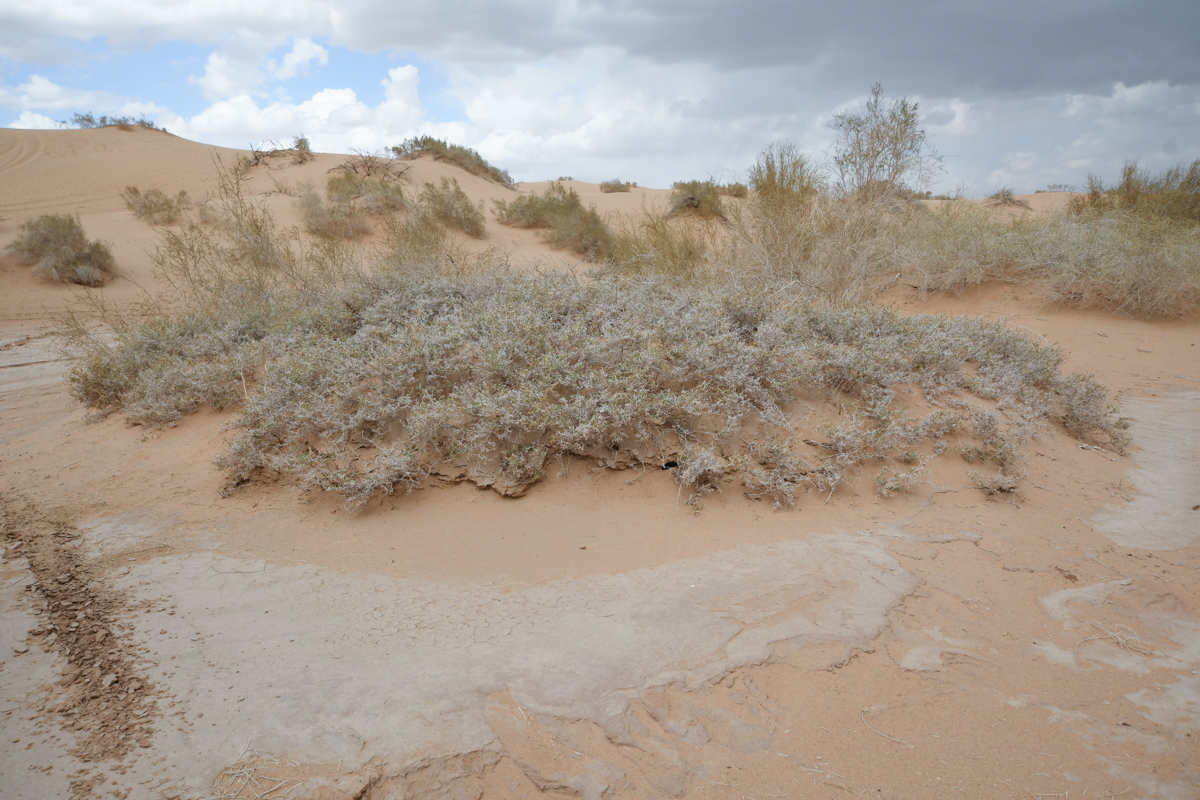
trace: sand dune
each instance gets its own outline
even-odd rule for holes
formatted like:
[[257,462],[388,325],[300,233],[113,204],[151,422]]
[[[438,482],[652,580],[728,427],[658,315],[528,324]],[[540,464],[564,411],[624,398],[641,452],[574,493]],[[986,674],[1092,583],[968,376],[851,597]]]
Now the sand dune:
[[[1200,782],[1200,511],[1200,444],[1195,437],[1200,325],[1189,319],[1138,320],[1096,311],[1047,310],[1019,284],[921,299],[902,286],[885,297],[895,308],[1000,318],[1065,349],[1071,369],[1097,373],[1136,421],[1127,457],[1048,430],[1030,448],[1026,483],[1017,497],[993,501],[972,487],[958,464],[935,462],[928,484],[892,499],[878,496],[869,474],[830,497],[807,495],[790,511],[745,498],[734,484],[707,498],[701,515],[680,502],[669,471],[611,471],[590,463],[563,464],[518,500],[458,483],[386,499],[353,516],[335,498],[259,484],[225,497],[211,458],[223,449],[233,413],[204,410],[157,432],[93,417],[67,396],[69,358],[56,349],[52,318],[85,290],[39,280],[8,254],[0,266],[0,480],[6,549],[0,586],[0,686],[4,686],[0,797],[210,797],[214,780],[263,797],[755,797],[1193,797]],[[0,248],[12,240],[20,223],[43,213],[77,213],[87,233],[111,243],[120,276],[98,292],[123,309],[153,288],[154,229],[129,213],[117,193],[127,184],[203,197],[214,190],[213,159],[238,155],[153,131],[0,131]],[[285,187],[321,183],[344,156],[321,153],[313,163],[251,169],[248,187],[289,226],[301,221]],[[513,267],[571,267],[578,259],[489,217],[485,238],[464,245],[505,250]],[[512,190],[425,157],[408,163],[405,193],[452,175],[474,201],[513,197]],[[634,213],[666,203],[665,189],[603,195],[594,184],[569,183],[602,212]],[[80,650],[120,661],[122,673],[93,674]],[[1062,197],[1026,195],[1034,213],[1049,213]]]

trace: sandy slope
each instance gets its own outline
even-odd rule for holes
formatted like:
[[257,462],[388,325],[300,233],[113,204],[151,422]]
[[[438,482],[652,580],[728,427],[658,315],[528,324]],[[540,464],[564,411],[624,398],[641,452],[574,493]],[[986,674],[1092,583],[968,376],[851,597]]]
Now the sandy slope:
[[[207,797],[221,770],[237,761],[265,797],[658,796],[751,797],[1192,797],[1200,780],[1200,515],[1200,356],[1196,321],[1139,321],[1105,314],[1040,308],[1018,288],[994,288],[923,302],[899,290],[888,298],[896,307],[1000,317],[1066,348],[1073,368],[1100,373],[1134,419],[1137,447],[1125,458],[1050,432],[1032,447],[1025,488],[1015,502],[986,501],[947,458],[936,464],[930,485],[905,497],[877,498],[869,474],[831,498],[808,496],[791,512],[746,500],[732,484],[697,515],[677,505],[670,473],[616,473],[574,461],[517,501],[459,484],[389,499],[351,517],[333,500],[265,486],[221,498],[221,477],[210,465],[231,415],[202,412],[158,433],[89,417],[68,398],[47,320],[80,290],[36,281],[7,255],[0,265],[0,477],[6,551],[0,583],[1,796]],[[202,196],[211,177],[212,149],[152,131],[0,132],[0,246],[28,217],[49,211],[78,212],[86,230],[113,243],[124,277],[103,290],[113,303],[129,303],[152,281],[149,258],[155,232],[125,211],[116,193],[126,183]],[[570,264],[571,259],[493,221],[479,247],[503,246],[514,263]],[[511,196],[508,190],[427,159],[412,163],[410,186],[453,174],[475,199]],[[322,179],[341,157],[323,156],[314,164],[254,173],[256,192]],[[664,200],[664,192],[604,195],[588,184],[572,184],[601,210],[631,212]],[[111,686],[85,668],[73,679],[64,651],[68,645],[115,666]],[[282,219],[296,221],[290,197],[265,196]],[[40,608],[46,585],[57,587],[58,618]],[[52,618],[67,630],[48,637]]]

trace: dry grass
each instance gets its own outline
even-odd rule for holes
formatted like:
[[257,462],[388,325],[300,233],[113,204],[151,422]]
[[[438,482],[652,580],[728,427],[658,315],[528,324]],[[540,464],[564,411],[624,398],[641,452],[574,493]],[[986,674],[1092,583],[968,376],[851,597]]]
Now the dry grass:
[[1187,165],[1181,164],[1171,168],[1156,176],[1139,169],[1136,160],[1124,162],[1120,183],[1108,187],[1096,176],[1088,175],[1088,192],[1073,197],[1069,203],[1069,210],[1076,215],[1101,214],[1116,211],[1163,218],[1187,224],[1200,224],[1200,158]]
[[143,192],[134,186],[127,186],[121,194],[126,206],[137,218],[142,219],[152,225],[173,224],[179,221],[181,217],[191,206],[191,201],[186,192],[182,190],[173,197],[167,195],[160,189],[152,188]]
[[33,272],[44,279],[95,287],[103,285],[113,273],[115,261],[107,245],[101,242],[88,240],[77,218],[67,215],[43,215],[20,226],[21,234],[6,248],[22,260],[33,265]]
[[400,145],[391,147],[392,153],[398,158],[407,159],[429,154],[437,160],[444,160],[456,165],[470,173],[496,182],[512,189],[515,183],[507,171],[493,166],[475,150],[464,146],[454,144],[429,136],[419,136],[405,141]]

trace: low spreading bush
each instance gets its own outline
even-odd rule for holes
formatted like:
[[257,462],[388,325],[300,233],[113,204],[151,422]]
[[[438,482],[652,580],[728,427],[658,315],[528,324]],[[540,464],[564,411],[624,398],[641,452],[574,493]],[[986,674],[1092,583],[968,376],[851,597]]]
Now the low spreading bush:
[[102,286],[115,269],[115,261],[107,245],[101,242],[88,240],[77,218],[69,215],[43,215],[21,225],[21,234],[6,248],[24,261],[33,264],[33,272],[44,279],[90,286]]
[[127,208],[139,218],[153,225],[176,223],[187,209],[192,205],[186,191],[181,190],[172,198],[159,189],[152,188],[143,192],[134,186],[128,186],[121,193]]
[[[581,458],[613,468],[670,468],[693,502],[739,477],[747,493],[788,505],[805,489],[831,491],[861,467],[875,462],[881,494],[903,491],[919,481],[925,462],[948,450],[994,465],[997,477],[980,479],[991,488],[1020,480],[1020,444],[1048,423],[1119,447],[1124,437],[1105,390],[1088,376],[1062,374],[1063,354],[999,322],[868,309],[838,310],[811,306],[786,285],[742,286],[599,275],[586,283],[562,273],[519,274],[446,254],[441,228],[424,212],[389,219],[383,250],[369,273],[355,266],[351,250],[302,248],[230,179],[225,183],[220,224],[164,231],[154,261],[178,311],[115,323],[110,337],[74,330],[83,357],[70,375],[73,394],[93,408],[122,411],[133,424],[168,425],[203,405],[239,408],[238,433],[218,461],[233,486],[248,481],[290,481],[340,494],[356,507],[381,494],[418,487],[434,475],[519,494],[544,476],[551,461]],[[789,408],[830,395],[843,411],[814,420]]]
[[514,181],[506,170],[500,169],[492,165],[475,150],[464,146],[454,144],[429,136],[418,136],[410,139],[390,149],[397,158],[413,158],[423,155],[430,155],[437,160],[445,160],[475,175],[494,181],[510,188],[514,187]]

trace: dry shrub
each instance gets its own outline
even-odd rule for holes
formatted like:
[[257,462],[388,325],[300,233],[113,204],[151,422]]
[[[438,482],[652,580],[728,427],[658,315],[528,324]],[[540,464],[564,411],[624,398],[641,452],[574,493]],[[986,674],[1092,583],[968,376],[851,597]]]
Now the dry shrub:
[[544,229],[543,238],[553,246],[572,250],[586,257],[600,260],[612,251],[612,233],[593,207],[584,207],[576,190],[564,187],[560,181],[555,181],[541,194],[522,195],[510,201],[496,200],[493,205],[496,216],[502,224],[518,227]]
[[424,155],[430,155],[436,160],[444,160],[456,165],[470,173],[496,182],[510,188],[514,188],[514,181],[506,170],[500,169],[490,164],[476,150],[463,146],[454,144],[429,136],[419,136],[408,140],[390,149],[397,158],[405,159],[414,158]]
[[666,219],[660,215],[644,214],[637,217],[620,217],[610,234],[605,259],[607,268],[621,274],[639,274],[643,273],[690,278],[696,277],[705,265],[708,249],[704,229],[690,221]]
[[624,182],[618,179],[603,181],[598,185],[602,193],[611,193],[630,192],[633,187],[637,187],[635,182]]
[[1027,209],[1032,209],[1027,201],[1017,198],[1012,190],[1007,187],[1003,187],[990,194],[987,198],[989,204],[993,206],[1005,206],[1009,205],[1021,207]]
[[183,213],[191,206],[191,201],[186,192],[182,190],[173,197],[168,196],[161,189],[152,188],[143,192],[134,186],[127,186],[121,194],[126,206],[137,218],[146,220],[150,225],[171,224],[178,222]]
[[69,215],[43,215],[20,225],[21,234],[6,248],[25,262],[32,263],[34,274],[51,281],[73,283],[92,287],[103,285],[113,272],[115,261],[107,245],[101,242],[88,240],[77,218]]
[[[945,437],[974,443],[972,458],[991,460],[1005,475],[1018,476],[1019,445],[1035,426],[1066,419],[1072,432],[1121,443],[1121,421],[1112,417],[1106,392],[1089,377],[1061,374],[1062,354],[1001,323],[967,318],[898,314],[883,309],[817,310],[786,286],[751,286],[598,276],[587,282],[560,273],[518,274],[456,258],[444,250],[444,233],[425,210],[392,221],[373,272],[361,272],[349,248],[299,249],[293,233],[277,228],[265,208],[245,198],[235,177],[224,180],[219,225],[164,232],[154,258],[175,309],[114,325],[111,338],[76,331],[85,356],[70,376],[74,396],[94,407],[122,411],[133,424],[171,424],[201,405],[240,407],[239,434],[218,461],[233,485],[250,480],[290,480],[343,495],[353,507],[383,493],[420,486],[433,472],[518,495],[543,475],[550,459],[575,455],[618,468],[670,468],[695,501],[740,475],[748,492],[787,505],[804,489],[832,490],[867,462],[897,466],[881,480],[881,492],[901,491],[920,478],[912,465],[947,449]],[[836,392],[846,411],[838,424],[807,431],[785,411],[799,394]],[[911,418],[898,398],[911,391],[940,409]],[[790,442],[814,441],[799,453]]]
[[357,239],[367,235],[372,231],[365,212],[357,203],[332,201],[327,203],[309,186],[303,187],[297,204],[303,214],[305,230],[310,234],[329,240],[340,240]]
[[702,218],[725,218],[725,212],[721,199],[721,194],[716,184],[711,179],[703,181],[674,182],[667,216],[672,216],[687,212],[698,214]]
[[117,127],[122,130],[131,130],[135,126],[147,129],[167,132],[152,121],[147,119],[143,116],[136,118],[129,116],[117,116],[109,117],[104,115],[96,116],[91,112],[85,113],[75,113],[70,121],[59,121],[58,124],[63,127],[73,127],[83,129],[92,129],[108,127]]
[[1136,161],[1130,160],[1123,164],[1121,181],[1114,186],[1105,186],[1101,179],[1093,175],[1088,175],[1088,191],[1069,199],[1068,210],[1077,215],[1098,214],[1117,211],[1160,217],[1192,224],[1200,224],[1200,158],[1188,165],[1180,164],[1156,176],[1139,169]]
[[481,238],[485,235],[485,220],[482,201],[477,205],[472,203],[455,179],[442,178],[438,187],[427,182],[418,199],[420,205],[442,223],[462,231],[472,237]]
[[722,184],[717,186],[718,193],[722,196],[728,196],[738,199],[742,199],[748,196],[749,190],[745,184],[740,182],[730,182],[732,183]]
[[382,181],[399,181],[407,171],[408,166],[400,163],[398,159],[390,156],[386,152],[374,153],[363,150],[351,150],[352,154],[336,166],[330,169],[329,173],[346,173],[355,175],[362,178],[372,178]]

